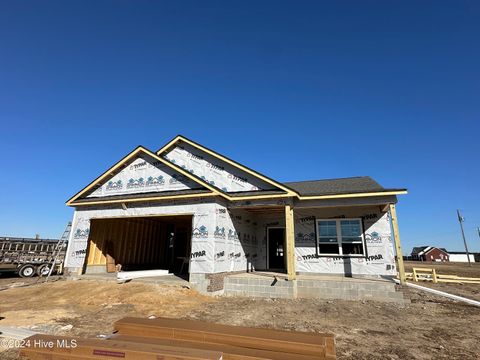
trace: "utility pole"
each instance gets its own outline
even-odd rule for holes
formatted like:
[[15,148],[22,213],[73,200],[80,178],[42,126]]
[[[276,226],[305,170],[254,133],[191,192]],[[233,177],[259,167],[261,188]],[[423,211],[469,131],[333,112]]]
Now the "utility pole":
[[470,257],[469,253],[465,236],[464,232],[463,223],[465,219],[461,216],[460,212],[457,208],[457,212],[458,220],[460,224],[462,235],[464,243],[469,266],[471,266]]

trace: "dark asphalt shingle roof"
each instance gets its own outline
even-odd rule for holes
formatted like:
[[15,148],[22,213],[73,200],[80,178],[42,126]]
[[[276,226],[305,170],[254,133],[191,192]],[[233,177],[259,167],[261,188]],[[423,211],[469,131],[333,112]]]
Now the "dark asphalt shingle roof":
[[411,255],[416,255],[422,251],[423,251],[427,248],[429,247],[427,246],[422,246],[418,247],[414,247],[412,250]]
[[300,195],[305,196],[325,195],[342,194],[373,192],[382,192],[400,190],[405,190],[403,189],[387,189],[383,187],[369,176],[364,176],[362,177],[356,177],[310,181],[290,182],[285,182],[283,184],[299,193]]
[[[406,189],[387,189],[383,187],[370,177],[366,176],[362,177],[358,177],[294,182],[286,182],[282,184],[295,191],[302,196],[317,196],[326,195],[349,194],[372,192],[381,192],[405,190]],[[146,197],[158,197],[179,195],[186,194],[196,194],[209,193],[210,191],[206,189],[194,189],[190,190],[170,191],[159,192],[141,193],[135,194],[85,198],[77,199],[74,203],[87,203],[105,200],[116,200],[139,199]],[[262,190],[258,191],[236,192],[229,192],[228,194],[234,197],[238,196],[261,195],[281,195],[286,193],[282,190]]]
[[411,254],[412,256],[417,255],[421,252],[425,251],[428,248],[430,248],[430,250],[436,248],[446,253],[448,253],[448,251],[444,248],[440,248],[432,246],[422,246],[418,247],[414,247],[412,250]]

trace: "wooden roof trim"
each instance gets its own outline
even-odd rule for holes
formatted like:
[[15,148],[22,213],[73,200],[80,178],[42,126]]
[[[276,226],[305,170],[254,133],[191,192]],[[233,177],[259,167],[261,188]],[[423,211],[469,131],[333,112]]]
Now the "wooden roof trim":
[[361,193],[339,194],[326,195],[310,196],[299,196],[299,200],[312,200],[327,199],[346,198],[367,197],[382,196],[399,195],[408,194],[407,190],[402,190],[400,191],[394,191],[372,192]]
[[253,176],[258,178],[267,183],[287,192],[287,194],[295,196],[299,196],[299,194],[293,190],[288,187],[253,170],[241,164],[222,155],[199,144],[180,135],[178,135],[157,151],[157,155],[159,155],[177,143],[177,142],[182,141],[206,153],[239,169],[248,173]]
[[214,187],[189,173],[189,172],[181,168],[174,165],[156,154],[141,146],[139,146],[111,167],[105,172],[93,181],[83,189],[72,197],[65,203],[69,206],[73,205],[74,201],[89,191],[95,186],[110,176],[116,171],[120,168],[131,159],[141,153],[144,153],[148,155],[161,162],[172,169],[187,177],[196,183],[206,188],[217,195],[224,197],[226,197],[225,194],[219,191]]
[[181,195],[181,194],[177,195],[165,196],[145,197],[130,199],[122,199],[102,200],[89,202],[79,203],[73,202],[68,205],[75,206],[84,206],[104,204],[129,203],[137,202],[156,201],[168,200],[197,198],[217,196],[217,194],[212,192],[208,193],[186,194]]

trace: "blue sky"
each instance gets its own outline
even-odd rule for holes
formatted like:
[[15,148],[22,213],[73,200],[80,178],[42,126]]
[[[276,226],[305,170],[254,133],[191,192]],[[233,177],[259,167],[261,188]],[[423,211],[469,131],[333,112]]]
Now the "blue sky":
[[466,219],[465,228],[471,250],[480,251],[480,240],[474,229],[480,225],[479,159],[480,71],[480,3],[473,1],[368,1],[362,2],[254,1],[212,2],[180,1],[4,1],[0,3],[0,165],[0,235],[59,237],[73,213],[63,202],[139,144],[155,150],[177,134],[182,134],[276,179],[287,181],[370,175],[386,187],[408,187],[409,194],[400,198],[398,213],[404,253],[416,245],[430,244],[461,251],[462,243],[455,210],[461,208]]

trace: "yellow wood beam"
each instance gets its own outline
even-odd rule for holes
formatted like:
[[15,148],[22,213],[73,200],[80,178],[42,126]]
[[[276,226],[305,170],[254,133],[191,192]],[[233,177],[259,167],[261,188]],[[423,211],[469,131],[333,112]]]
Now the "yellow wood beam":
[[180,141],[188,144],[210,155],[231,165],[232,166],[260,179],[265,182],[270,184],[287,192],[287,194],[291,196],[294,195],[299,196],[296,192],[286,186],[267,177],[224,156],[203,146],[192,141],[180,135],[179,135],[173,139],[159,150],[157,151],[157,155],[161,155],[161,153],[165,151],[173,145]]
[[[397,264],[399,275],[400,282],[403,286],[406,284],[405,269],[404,270],[403,254],[401,246],[400,236],[395,204],[390,204],[390,214],[393,228],[395,245],[397,257]],[[414,280],[416,275],[414,271]]]
[[399,191],[377,192],[358,193],[344,194],[327,195],[311,196],[299,196],[300,201],[301,200],[319,200],[325,199],[348,198],[368,197],[377,196],[382,196],[397,195],[408,194],[407,190],[397,190]]
[[66,205],[73,206],[85,206],[103,204],[129,203],[136,202],[154,201],[169,200],[177,199],[196,198],[201,198],[206,197],[217,196],[217,194],[211,193],[203,193],[199,194],[189,194],[170,196],[165,196],[149,197],[132,199],[116,200],[105,200],[86,202],[81,203],[73,201]]
[[96,239],[96,235],[95,233],[89,235],[88,239],[89,247],[88,245],[89,251],[87,261],[87,265],[94,265],[95,263],[95,257],[98,250],[97,248],[96,241],[99,241]]
[[[175,199],[198,198],[219,196],[218,194],[211,192],[213,193],[188,194],[168,196],[148,197],[143,198],[110,200],[106,200],[83,202],[76,202],[74,201],[68,204],[70,206],[85,206],[103,204],[128,203],[139,202],[152,201],[171,200]],[[231,201],[253,200],[290,198],[292,195],[282,194],[278,195],[264,195],[242,196],[236,196],[234,197],[226,195],[222,197],[224,197]]]
[[104,265],[106,270],[106,262],[107,264],[106,254],[107,240],[106,238],[108,229],[104,226],[102,226],[101,236],[102,238],[102,243],[101,250],[102,254],[99,263],[100,265]]
[[[93,264],[97,265],[101,264],[101,258],[103,254],[102,252],[103,244],[102,246],[103,242],[104,239],[101,233],[101,229],[97,229],[99,230],[95,231],[96,235],[95,234],[96,252],[93,260]],[[95,228],[96,227],[91,221],[91,229]]]
[[291,205],[285,205],[285,233],[287,265],[287,272],[289,280],[296,280],[295,261],[295,243],[294,220],[293,209]]
[[[67,201],[67,206],[86,206],[104,204],[126,203],[148,201],[157,201],[175,199],[202,198],[202,197],[219,196],[231,201],[253,200],[283,198],[295,197],[301,200],[315,200],[345,198],[351,198],[407,194],[406,190],[379,192],[328,195],[316,196],[302,196],[285,186],[254,171],[225,157],[191,141],[183,137],[178,136],[163,148],[156,153],[154,153],[140,146],[134,150],[110,168],[104,173]],[[161,196],[119,200],[103,200],[88,202],[77,202],[78,199],[96,186],[119,170],[132,159],[143,153],[148,155],[198,184],[203,186],[208,189],[211,193],[191,194],[184,194],[169,196]],[[219,190],[207,182],[200,179],[178,166],[165,159],[161,156],[161,152],[174,144],[179,140],[185,142],[205,152],[271,184],[285,191],[285,194],[271,195],[259,195],[231,196],[224,192]]]
[[181,136],[179,135],[178,135],[170,141],[161,148],[155,153],[160,156],[161,156],[162,153],[169,149],[169,148],[180,140],[181,140]]
[[68,200],[66,204],[70,206],[74,204],[75,200],[76,200],[99,184],[110,176],[126,164],[133,158],[143,153],[155,159],[198,184],[208,189],[212,192],[218,195],[225,197],[225,194],[206,182],[201,180],[197,178],[187,171],[173,164],[169,161],[163,158],[143,147],[140,146],[123,158],[90,184]]

